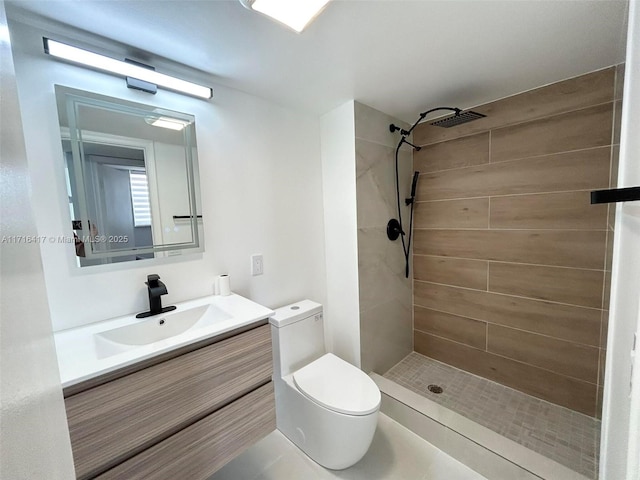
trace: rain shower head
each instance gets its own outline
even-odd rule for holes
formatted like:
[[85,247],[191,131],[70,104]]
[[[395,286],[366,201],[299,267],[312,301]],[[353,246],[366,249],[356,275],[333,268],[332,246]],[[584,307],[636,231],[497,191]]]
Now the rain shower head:
[[428,114],[438,111],[445,110],[454,112],[454,114],[444,118],[431,122],[430,125],[447,128],[467,123],[487,116],[486,115],[469,110],[464,112],[460,109],[456,107],[435,107],[420,114],[419,117],[409,130],[406,130],[394,124],[389,124],[389,129],[392,133],[399,131],[403,137],[401,142],[408,143],[419,151],[420,147],[416,147],[403,138],[410,135],[419,123],[421,123]]
[[472,111],[468,111],[464,112],[457,111],[456,114],[430,123],[430,125],[439,127],[448,128],[452,127],[473,121],[487,116],[480,113]]

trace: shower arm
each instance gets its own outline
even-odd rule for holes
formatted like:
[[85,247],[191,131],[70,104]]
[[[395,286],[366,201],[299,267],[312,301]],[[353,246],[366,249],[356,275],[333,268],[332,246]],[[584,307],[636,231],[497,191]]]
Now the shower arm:
[[402,134],[406,136],[410,135],[417,125],[429,114],[438,111],[444,110],[451,111],[455,112],[456,116],[460,114],[462,110],[458,108],[452,107],[438,107],[431,109],[420,114],[418,119],[416,121],[407,132]]
[[400,141],[400,146],[404,143],[408,144],[409,145],[418,151],[420,151],[422,147],[414,145],[414,144],[406,140],[407,139],[403,136]]

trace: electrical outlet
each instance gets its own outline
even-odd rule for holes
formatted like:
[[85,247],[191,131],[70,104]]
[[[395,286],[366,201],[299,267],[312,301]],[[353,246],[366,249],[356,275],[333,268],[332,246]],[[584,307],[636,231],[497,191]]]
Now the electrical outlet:
[[256,254],[251,256],[251,275],[254,276],[262,275],[264,273],[263,256],[262,254]]

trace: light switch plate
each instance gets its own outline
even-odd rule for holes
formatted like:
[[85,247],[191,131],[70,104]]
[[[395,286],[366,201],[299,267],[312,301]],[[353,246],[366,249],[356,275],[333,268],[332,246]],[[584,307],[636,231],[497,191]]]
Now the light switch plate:
[[264,273],[263,254],[255,254],[251,256],[251,275],[254,276],[262,275]]

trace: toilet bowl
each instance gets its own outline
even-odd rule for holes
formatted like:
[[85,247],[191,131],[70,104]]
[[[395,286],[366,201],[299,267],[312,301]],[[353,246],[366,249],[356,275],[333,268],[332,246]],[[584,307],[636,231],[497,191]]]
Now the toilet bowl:
[[358,462],[366,453],[374,436],[381,399],[380,391],[372,379],[356,367],[330,353],[325,353],[322,306],[308,299],[279,309],[270,320],[272,331],[277,427],[288,438],[311,458],[324,467],[338,470],[347,468]]

